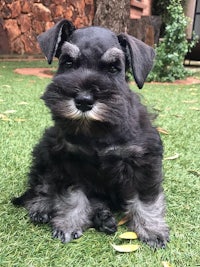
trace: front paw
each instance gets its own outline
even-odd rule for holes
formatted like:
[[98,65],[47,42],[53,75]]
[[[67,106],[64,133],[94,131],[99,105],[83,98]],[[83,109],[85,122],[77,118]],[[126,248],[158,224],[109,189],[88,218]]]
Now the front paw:
[[109,210],[107,210],[99,209],[95,214],[93,218],[93,224],[96,229],[102,232],[104,232],[108,234],[112,234],[116,232],[117,230],[117,224],[115,219],[112,214]]
[[58,229],[54,229],[53,232],[53,238],[57,238],[63,243],[67,243],[73,240],[73,239],[77,239],[81,237],[83,233],[82,230],[79,229],[71,231],[66,231]]
[[50,214],[42,212],[33,212],[29,213],[30,220],[34,223],[46,223],[50,222],[50,221],[52,217]]
[[151,228],[141,227],[137,228],[129,227],[133,230],[136,231],[137,234],[139,239],[140,240],[148,245],[153,248],[165,248],[167,244],[168,241],[169,243],[169,229],[167,225],[166,224],[162,224],[164,225],[155,227],[152,226]]
[[139,235],[139,239],[143,242],[149,245],[150,247],[155,248],[165,248],[167,244],[169,241],[169,231],[165,231],[167,232],[157,235],[156,236],[153,232],[153,234],[149,234],[148,237],[144,236],[144,237]]

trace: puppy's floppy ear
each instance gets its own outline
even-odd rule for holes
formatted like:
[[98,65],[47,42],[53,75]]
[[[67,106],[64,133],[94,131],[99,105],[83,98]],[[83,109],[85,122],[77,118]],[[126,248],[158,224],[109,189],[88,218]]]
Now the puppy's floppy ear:
[[137,85],[140,89],[143,87],[145,80],[147,77],[153,66],[153,60],[155,56],[155,50],[141,41],[127,34],[119,34],[118,37],[119,42],[125,54],[127,63],[129,68],[131,68],[132,72],[133,75]]
[[57,23],[51,28],[37,37],[37,39],[40,45],[42,51],[46,57],[49,64],[51,64],[52,61],[54,56],[59,57],[61,53],[61,49],[62,45],[69,37],[75,29],[74,25],[69,21],[65,19],[63,19]]

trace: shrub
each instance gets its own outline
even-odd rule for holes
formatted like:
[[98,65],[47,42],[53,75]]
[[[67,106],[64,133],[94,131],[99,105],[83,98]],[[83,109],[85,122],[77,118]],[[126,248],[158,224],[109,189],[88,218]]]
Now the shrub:
[[184,14],[182,5],[180,0],[170,0],[170,4],[167,8],[167,12],[165,34],[163,39],[160,43],[156,49],[156,55],[157,53],[155,64],[153,69],[148,78],[151,81],[163,81],[161,82],[169,81],[173,81],[176,79],[180,79],[184,78],[188,75],[188,71],[183,66],[185,56],[189,50],[193,47],[196,42],[196,38],[191,42],[189,43],[186,38],[186,27],[188,22],[188,18]]

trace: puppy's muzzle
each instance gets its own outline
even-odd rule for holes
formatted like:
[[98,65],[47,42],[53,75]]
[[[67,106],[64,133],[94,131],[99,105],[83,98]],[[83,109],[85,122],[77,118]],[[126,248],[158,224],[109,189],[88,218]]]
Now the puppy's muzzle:
[[82,92],[80,93],[75,97],[74,101],[77,109],[78,109],[83,112],[89,111],[93,108],[94,100],[93,96],[90,93],[86,92]]

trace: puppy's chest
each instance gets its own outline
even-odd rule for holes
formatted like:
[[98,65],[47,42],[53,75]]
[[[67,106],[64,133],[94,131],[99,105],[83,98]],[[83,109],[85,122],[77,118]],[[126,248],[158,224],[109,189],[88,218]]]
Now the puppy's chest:
[[[103,148],[99,148],[93,147],[76,145],[66,142],[67,157],[68,165],[71,169],[71,173],[73,173],[77,181],[85,184],[89,183],[99,187],[121,186],[123,184],[127,184],[127,180],[130,180],[133,175],[133,166],[132,162],[134,158],[132,154],[133,146],[128,145],[124,146],[107,146]],[[137,151],[141,150],[137,146]]]
[[101,148],[93,146],[88,145],[77,145],[67,142],[66,143],[66,152],[68,156],[68,159],[77,164],[81,166],[83,164],[89,164],[91,165],[100,171],[104,169],[104,164],[110,162],[110,167],[115,163],[113,162],[123,161],[127,159],[128,159],[130,153],[125,152],[124,146],[106,146]]
[[[74,168],[79,172],[79,176],[83,176],[87,177],[92,172],[93,176],[95,176],[95,178],[104,174],[104,167],[109,160],[109,156],[105,153],[106,149],[105,148],[101,149],[85,145],[86,146],[76,145],[72,144],[68,142],[66,142],[66,147],[67,159]],[[109,164],[111,169],[114,163],[113,161],[117,161],[113,157],[112,161],[113,164]]]

